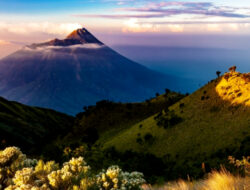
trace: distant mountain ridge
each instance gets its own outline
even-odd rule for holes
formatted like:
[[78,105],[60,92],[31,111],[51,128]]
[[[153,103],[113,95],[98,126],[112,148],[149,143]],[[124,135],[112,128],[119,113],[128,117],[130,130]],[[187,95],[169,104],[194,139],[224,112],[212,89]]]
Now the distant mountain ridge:
[[150,97],[154,96],[156,92],[162,92],[166,87],[175,90],[181,82],[174,77],[168,76],[151,70],[124,57],[102,43],[84,28],[75,31],[62,40],[56,39],[48,42],[27,46],[20,50],[0,60],[0,95],[10,100],[14,100],[28,105],[49,108],[69,114],[75,114],[82,111],[82,106],[93,105],[98,101],[105,99],[124,102],[133,102],[142,101]]

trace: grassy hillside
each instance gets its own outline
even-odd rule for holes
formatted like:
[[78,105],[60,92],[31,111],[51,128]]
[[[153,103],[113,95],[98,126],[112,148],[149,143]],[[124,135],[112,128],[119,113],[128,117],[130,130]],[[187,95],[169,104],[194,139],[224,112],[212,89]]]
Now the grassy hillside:
[[61,135],[63,135],[72,128],[74,122],[73,117],[52,110],[34,107],[26,106],[22,104],[15,102],[8,101],[0,97],[0,146],[4,147],[10,145],[19,146],[24,150],[29,153],[34,153],[41,152],[41,148],[42,148],[49,144],[54,139]]
[[228,155],[243,156],[250,152],[250,105],[250,87],[249,74],[242,74],[235,72],[231,72],[211,82],[191,95],[186,97],[167,109],[144,120],[128,128],[117,135],[111,137],[104,143],[103,148],[115,147],[119,151],[123,152],[129,150],[141,153],[150,153],[172,164],[168,167],[173,167],[181,173],[187,172],[194,175],[199,175],[202,171],[201,166],[204,161],[206,168],[219,166],[219,162],[223,161]]
[[61,141],[57,142],[61,147],[62,144],[67,145],[79,145],[83,143],[87,143],[94,144],[97,140],[97,144],[102,144],[112,137],[120,133],[128,128],[133,125],[141,121],[167,107],[173,104],[183,98],[185,96],[180,94],[166,90],[166,93],[163,95],[157,95],[156,97],[141,103],[116,103],[104,100],[96,103],[96,106],[84,107],[85,111],[77,115],[73,131],[69,134]]

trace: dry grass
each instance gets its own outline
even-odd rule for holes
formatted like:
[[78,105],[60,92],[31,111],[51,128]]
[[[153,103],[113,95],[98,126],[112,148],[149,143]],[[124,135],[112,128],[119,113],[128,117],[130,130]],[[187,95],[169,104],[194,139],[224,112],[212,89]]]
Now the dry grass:
[[215,171],[210,174],[209,175],[207,179],[198,181],[196,182],[191,182],[180,180],[176,182],[170,182],[160,187],[154,186],[156,187],[152,187],[148,185],[143,186],[143,190],[250,190],[250,177],[246,177],[244,178],[240,177],[236,177],[231,174],[225,170],[223,170],[219,172]]
[[222,79],[216,87],[216,90],[219,96],[224,100],[230,101],[233,104],[245,104],[246,106],[250,106],[250,95],[249,90],[250,92],[250,86],[249,77],[250,75],[245,73],[246,74],[242,74],[237,72],[232,72],[234,73],[226,73]]

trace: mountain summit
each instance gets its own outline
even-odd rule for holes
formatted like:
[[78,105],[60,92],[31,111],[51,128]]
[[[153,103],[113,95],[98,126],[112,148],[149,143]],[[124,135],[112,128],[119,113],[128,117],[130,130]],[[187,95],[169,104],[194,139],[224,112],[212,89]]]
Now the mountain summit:
[[43,43],[33,44],[29,46],[28,47],[33,49],[41,47],[50,46],[68,46],[86,44],[96,44],[103,45],[103,43],[101,42],[90,33],[87,29],[83,28],[82,29],[78,29],[74,31],[70,34],[64,39],[61,40],[57,38],[47,42]]
[[[10,100],[14,100],[29,105],[50,108],[70,114],[75,114],[82,110],[83,106],[95,104],[97,101],[105,99],[116,101],[126,102],[141,101],[147,98],[154,96],[156,92],[163,91],[164,88],[176,89],[177,85],[174,77],[169,77],[151,70],[124,57],[105,45],[97,39],[89,32],[83,28],[74,31],[63,40],[56,39],[48,42],[27,46],[16,52],[0,60],[0,95]],[[174,85],[169,81],[175,81]]]
[[66,39],[73,40],[78,40],[82,43],[84,44],[85,43],[91,43],[104,44],[101,42],[90,33],[87,29],[83,28],[82,29],[78,29],[74,31],[69,35],[68,35]]

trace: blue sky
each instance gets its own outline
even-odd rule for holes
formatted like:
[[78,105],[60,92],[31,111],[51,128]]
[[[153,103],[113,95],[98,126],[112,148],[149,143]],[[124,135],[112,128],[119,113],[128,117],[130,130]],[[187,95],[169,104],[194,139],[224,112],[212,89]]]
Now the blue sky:
[[55,37],[62,38],[73,30],[84,26],[90,30],[99,37],[109,43],[119,43],[122,36],[142,36],[150,42],[147,36],[155,37],[165,35],[205,35],[227,35],[242,36],[250,34],[250,1],[244,0],[190,0],[186,1],[152,0],[0,0],[0,48],[2,52],[8,50],[13,50],[21,45],[33,42],[44,41]]

